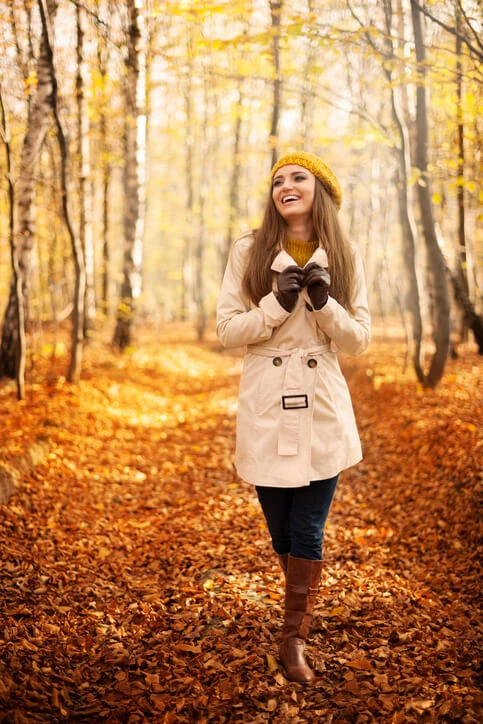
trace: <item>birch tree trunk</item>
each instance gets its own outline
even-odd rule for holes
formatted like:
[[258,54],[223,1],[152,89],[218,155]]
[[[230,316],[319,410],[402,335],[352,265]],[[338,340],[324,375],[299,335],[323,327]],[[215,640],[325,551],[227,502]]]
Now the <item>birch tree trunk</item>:
[[[412,361],[417,378],[422,384],[424,376],[421,361],[421,352],[423,332],[423,324],[421,308],[421,294],[417,260],[417,245],[418,233],[413,211],[414,203],[412,188],[410,184],[411,166],[411,159],[409,133],[402,98],[402,89],[394,84],[391,63],[385,63],[384,67],[391,89],[391,104],[392,116],[399,134],[398,161],[399,178],[398,191],[399,213],[402,231],[403,249],[403,256],[407,274],[408,284],[408,298],[407,302],[412,322],[412,336],[413,340]],[[392,4],[390,0],[386,6],[387,35],[391,49],[391,60],[395,59],[392,38]],[[400,47],[404,44],[403,16],[401,4],[399,2],[398,12],[399,22],[398,35]]]
[[[31,261],[35,230],[34,225],[35,168],[48,126],[53,88],[50,60],[50,49],[46,29],[42,27],[40,44],[36,70],[37,83],[33,101],[29,105],[27,127],[22,146],[19,173],[16,183],[16,215],[15,244],[18,267],[18,280],[14,272],[11,281],[9,297],[3,323],[0,353],[0,376],[15,379],[19,365],[20,344],[18,320],[24,318],[24,328],[28,328]],[[47,0],[47,7],[50,17],[54,17],[57,7],[57,0]],[[18,310],[18,299],[17,286],[20,282],[23,310]]]
[[198,197],[199,219],[197,236],[194,251],[195,274],[194,283],[194,296],[196,307],[196,322],[197,336],[200,341],[203,339],[206,327],[206,306],[205,302],[204,267],[204,255],[206,222],[205,221],[206,193],[207,185],[205,181],[208,175],[207,166],[207,160],[210,156],[211,149],[207,147],[208,108],[209,102],[208,86],[209,81],[205,75],[204,84],[204,110],[202,124],[201,146],[207,151],[202,155]]
[[90,177],[89,121],[85,88],[84,31],[85,12],[78,3],[76,9],[77,39],[77,65],[76,86],[77,118],[77,147],[79,190],[79,237],[85,261],[85,274],[86,278],[84,308],[85,308],[83,333],[86,338],[89,329],[93,326],[95,315],[94,251],[93,244],[92,215],[92,198]]
[[[102,281],[102,293],[101,308],[103,316],[107,317],[109,313],[109,289],[110,267],[110,256],[109,233],[110,222],[109,211],[109,194],[111,174],[110,163],[104,158],[102,168],[102,269],[101,273]],[[105,114],[102,115],[101,122],[101,141],[103,149],[107,149],[107,128]]]
[[124,248],[123,279],[118,307],[116,326],[112,343],[122,351],[132,343],[132,327],[135,310],[135,304],[141,290],[141,271],[144,224],[146,152],[145,140],[146,136],[146,78],[143,24],[144,18],[143,0],[128,0],[127,4],[129,23],[126,65],[125,104],[126,109],[124,193],[125,199],[124,226]]
[[237,82],[237,98],[235,104],[235,113],[234,136],[230,180],[228,220],[224,247],[221,254],[221,272],[223,273],[226,266],[231,245],[233,241],[235,221],[239,213],[239,193],[240,171],[240,152],[242,121],[243,93],[243,78],[239,78]]
[[192,56],[193,32],[191,26],[187,31],[187,52],[188,56],[187,69],[184,80],[184,106],[186,131],[185,142],[185,173],[186,195],[186,217],[187,223],[184,227],[183,243],[181,259],[180,317],[182,322],[188,318],[191,295],[191,286],[189,282],[189,270],[191,250],[193,245],[193,231],[195,226],[194,213],[194,176],[193,172],[194,166],[195,125],[193,120],[192,87],[192,79],[194,75],[194,70]]
[[466,245],[465,220],[465,200],[464,187],[465,165],[464,127],[463,118],[463,83],[462,56],[461,25],[461,16],[460,9],[456,6],[456,28],[457,32],[455,41],[456,61],[456,93],[457,97],[456,108],[457,121],[458,177],[457,193],[458,215],[458,242],[459,246],[458,261],[458,273],[460,277],[461,285],[466,295],[469,296],[468,280],[466,274],[466,264],[467,260]]
[[74,304],[72,318],[71,345],[69,366],[66,377],[69,382],[78,383],[80,376],[82,357],[84,310],[85,278],[85,268],[83,251],[79,237],[75,231],[70,208],[70,194],[68,173],[69,163],[69,149],[66,136],[60,114],[52,32],[52,20],[46,0],[39,0],[39,4],[43,33],[46,39],[47,55],[52,81],[52,91],[50,100],[56,128],[60,154],[61,172],[62,211],[72,249],[75,273],[75,281]]
[[432,297],[433,301],[432,320],[433,338],[435,349],[428,372],[424,374],[422,381],[423,386],[433,388],[437,385],[443,375],[450,344],[450,308],[449,293],[444,260],[438,241],[433,216],[430,179],[428,171],[428,152],[429,134],[427,110],[427,83],[426,58],[421,17],[421,13],[415,0],[411,0],[411,11],[418,71],[418,82],[416,94],[416,163],[420,176],[417,188],[422,228],[427,252],[429,273],[432,284]]
[[[101,220],[102,256],[100,272],[101,280],[101,294],[100,307],[102,319],[106,319],[109,313],[110,262],[110,250],[109,237],[110,229],[109,200],[109,193],[111,182],[111,166],[108,139],[108,124],[106,110],[106,92],[108,80],[109,45],[106,41],[105,33],[98,28],[97,43],[97,63],[100,76],[99,123],[101,170],[101,199],[100,204],[102,211]],[[99,6],[96,10],[99,14]]]
[[272,152],[271,167],[275,164],[278,155],[277,150],[278,130],[280,114],[281,100],[281,91],[282,81],[280,71],[280,29],[283,0],[270,0],[271,21],[272,31],[272,47],[274,70],[272,115],[270,133],[270,141],[272,145]]

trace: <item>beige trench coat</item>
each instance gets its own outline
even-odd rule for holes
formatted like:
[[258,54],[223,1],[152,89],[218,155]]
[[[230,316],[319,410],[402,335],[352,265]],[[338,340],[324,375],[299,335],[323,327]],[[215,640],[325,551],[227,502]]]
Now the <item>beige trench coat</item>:
[[[257,307],[244,294],[241,284],[253,236],[246,233],[234,243],[226,269],[217,307],[217,334],[225,348],[246,347],[238,400],[235,466],[241,478],[254,485],[280,487],[298,487],[308,485],[310,481],[329,478],[362,460],[361,447],[348,388],[339,366],[336,350],[357,356],[366,349],[370,340],[370,320],[362,261],[355,248],[356,274],[353,299],[354,315],[350,315],[337,301],[329,296],[327,304],[319,311],[310,311],[308,292],[303,289],[294,312],[288,313],[276,300],[276,274],[295,262],[285,250],[280,251],[273,261],[274,281],[273,291],[261,299]],[[327,268],[327,254],[319,247],[307,263],[314,261]]]

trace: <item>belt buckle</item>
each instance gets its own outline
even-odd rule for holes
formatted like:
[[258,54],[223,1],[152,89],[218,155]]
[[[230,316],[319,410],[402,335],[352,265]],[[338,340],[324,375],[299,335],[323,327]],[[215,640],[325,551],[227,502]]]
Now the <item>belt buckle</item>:
[[308,398],[307,394],[295,394],[291,395],[282,395],[282,406],[284,410],[299,409],[304,409],[308,408]]

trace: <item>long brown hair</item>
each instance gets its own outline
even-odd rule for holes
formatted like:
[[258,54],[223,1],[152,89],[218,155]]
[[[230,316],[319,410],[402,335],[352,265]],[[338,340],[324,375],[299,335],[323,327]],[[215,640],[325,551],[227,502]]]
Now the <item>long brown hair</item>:
[[[321,247],[326,251],[328,259],[328,267],[331,278],[330,295],[350,312],[354,312],[351,302],[354,283],[355,269],[354,257],[349,242],[342,229],[338,217],[337,208],[331,196],[324,188],[321,182],[316,177],[312,217],[314,233]],[[250,255],[243,279],[243,289],[254,303],[258,304],[261,298],[272,290],[272,275],[271,267],[273,260],[282,247],[286,232],[286,224],[276,209],[270,190],[261,224],[254,232],[254,241],[250,251]]]

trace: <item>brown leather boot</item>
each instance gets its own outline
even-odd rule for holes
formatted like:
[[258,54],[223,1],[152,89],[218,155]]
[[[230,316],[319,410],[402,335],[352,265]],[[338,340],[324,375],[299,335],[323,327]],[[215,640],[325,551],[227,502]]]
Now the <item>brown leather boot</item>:
[[289,555],[286,579],[285,608],[285,617],[282,632],[282,642],[280,648],[280,658],[285,668],[289,680],[302,683],[310,683],[316,677],[304,658],[305,640],[308,634],[318,590],[322,567],[322,561],[315,561],[293,557]]
[[289,554],[278,554],[279,562],[283,572],[286,577],[288,562]]

